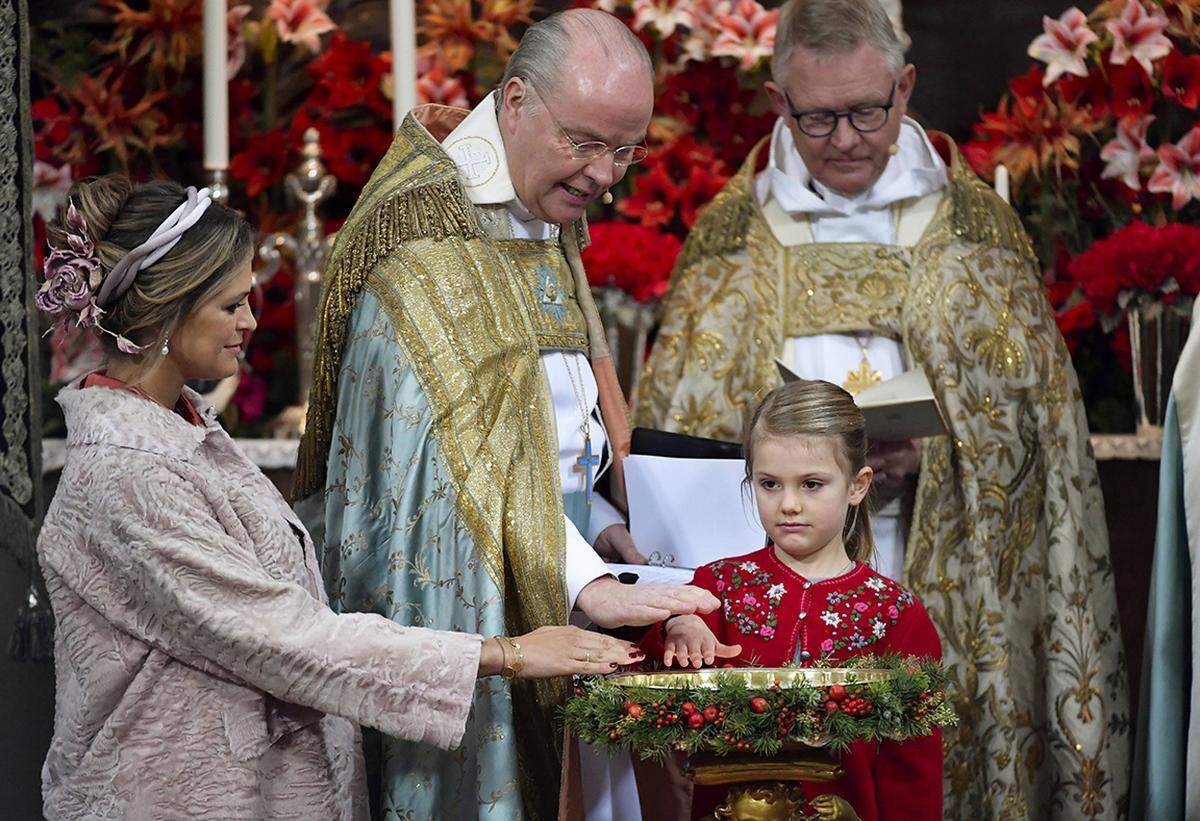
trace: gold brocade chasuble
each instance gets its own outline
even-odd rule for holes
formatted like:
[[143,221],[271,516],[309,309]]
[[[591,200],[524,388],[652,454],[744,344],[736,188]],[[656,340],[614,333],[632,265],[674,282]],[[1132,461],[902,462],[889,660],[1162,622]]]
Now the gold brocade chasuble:
[[969,171],[954,145],[947,145],[951,180],[931,221],[914,247],[824,243],[784,245],[773,234],[754,191],[755,160],[762,143],[696,222],[677,263],[665,301],[663,322],[635,401],[635,424],[738,442],[757,399],[780,382],[774,363],[788,337],[868,331],[902,341],[909,361],[927,373],[951,433],[925,440],[904,580],[926,606],[942,638],[960,724],[945,733],[945,818],[1119,818],[1127,802],[1130,737],[1127,689],[1103,505],[1075,373],[1046,299],[1027,237],[1014,212]]
[[[564,228],[557,242],[504,239],[498,209],[471,204],[463,189],[454,163],[434,138],[412,115],[406,118],[339,235],[326,273],[306,429],[300,448],[294,496],[299,500],[323,489],[336,409],[340,359],[349,318],[360,293],[370,291],[385,311],[431,409],[437,447],[453,485],[455,516],[470,533],[480,560],[503,597],[509,635],[567,623],[564,516],[553,411],[539,353],[544,347],[590,352],[601,395],[601,406],[616,454],[627,448],[628,425],[596,311],[578,257],[587,235],[582,223]],[[562,681],[514,682],[513,699],[523,800],[530,819],[557,817],[561,737],[554,729],[551,714],[566,692]]]

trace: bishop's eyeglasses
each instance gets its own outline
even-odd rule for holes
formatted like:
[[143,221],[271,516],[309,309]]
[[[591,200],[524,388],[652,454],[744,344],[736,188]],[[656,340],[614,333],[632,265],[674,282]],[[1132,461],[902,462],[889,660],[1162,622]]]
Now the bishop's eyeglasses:
[[893,81],[886,104],[864,105],[840,112],[829,110],[811,110],[798,112],[785,91],[785,98],[790,110],[790,114],[795,120],[799,129],[806,135],[813,138],[827,137],[835,131],[841,118],[846,118],[854,129],[860,133],[871,133],[879,130],[887,123],[891,110],[894,106],[895,81]]
[[603,141],[588,141],[578,142],[572,138],[551,111],[544,98],[538,93],[542,105],[561,136],[567,142],[569,155],[576,160],[593,160],[608,152],[612,152],[614,165],[627,166],[641,162],[648,154],[648,148],[644,145],[626,145],[613,148]]

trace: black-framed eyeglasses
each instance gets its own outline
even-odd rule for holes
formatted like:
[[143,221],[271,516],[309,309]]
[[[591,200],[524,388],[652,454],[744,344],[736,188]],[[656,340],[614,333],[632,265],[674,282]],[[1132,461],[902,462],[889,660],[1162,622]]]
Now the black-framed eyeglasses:
[[[544,99],[539,93],[543,106],[561,136],[568,143],[568,152],[573,159],[584,160],[593,160],[609,152],[613,154],[613,163],[619,166],[626,166],[639,163],[648,156],[648,148],[644,144],[620,146],[613,148],[603,141],[590,141],[578,142],[573,139],[554,115]],[[536,88],[526,81],[536,93]]]
[[887,122],[894,104],[896,81],[893,81],[887,102],[882,104],[860,106],[841,112],[829,110],[813,110],[798,112],[785,91],[785,97],[790,110],[790,114],[796,121],[798,128],[807,136],[817,138],[829,136],[836,130],[839,120],[845,117],[854,129],[860,133],[869,133],[880,130]]

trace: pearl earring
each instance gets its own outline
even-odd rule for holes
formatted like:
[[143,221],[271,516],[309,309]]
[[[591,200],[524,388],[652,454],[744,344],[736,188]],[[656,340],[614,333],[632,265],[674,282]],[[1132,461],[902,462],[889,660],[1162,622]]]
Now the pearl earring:
[[161,350],[161,354],[165,357],[169,354],[169,338],[164,336],[164,339]]
[[888,146],[888,151],[889,155],[895,156],[894,155],[898,154],[899,150],[898,144],[894,143]]
[[614,199],[610,191],[606,190],[601,199],[602,203],[606,205],[611,205]]

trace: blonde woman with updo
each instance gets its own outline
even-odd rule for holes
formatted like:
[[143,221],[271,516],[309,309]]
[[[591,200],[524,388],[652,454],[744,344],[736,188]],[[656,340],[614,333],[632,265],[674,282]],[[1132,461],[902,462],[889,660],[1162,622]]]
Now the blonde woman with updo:
[[51,319],[94,328],[107,348],[107,366],[60,391],[68,429],[66,464],[39,538],[38,553],[56,618],[56,713],[54,734],[43,771],[44,812],[49,819],[353,819],[368,817],[356,723],[447,749],[459,744],[478,676],[530,678],[607,672],[641,654],[630,644],[570,627],[548,627],[514,639],[402,627],[378,615],[334,613],[327,607],[311,540],[280,494],[221,428],[214,411],[186,382],[231,376],[256,324],[249,306],[253,239],[250,225],[203,191],[164,181],[135,186],[121,175],[78,182],[70,191],[65,215],[49,228],[50,250],[36,303]]

